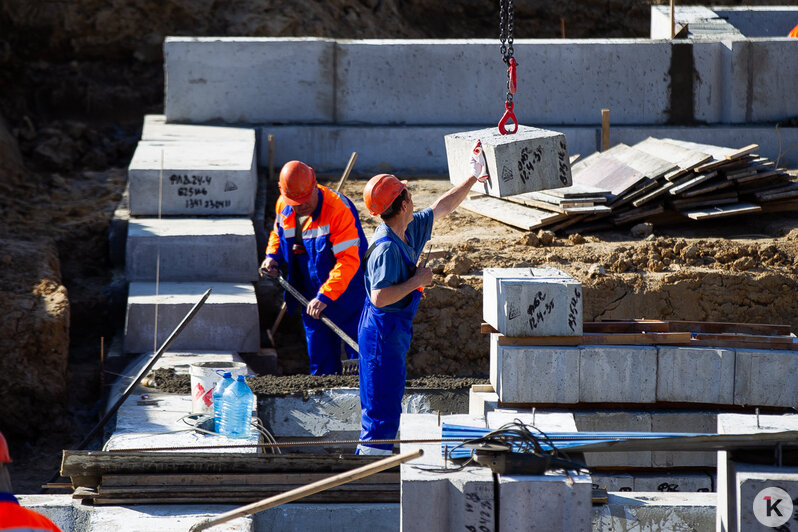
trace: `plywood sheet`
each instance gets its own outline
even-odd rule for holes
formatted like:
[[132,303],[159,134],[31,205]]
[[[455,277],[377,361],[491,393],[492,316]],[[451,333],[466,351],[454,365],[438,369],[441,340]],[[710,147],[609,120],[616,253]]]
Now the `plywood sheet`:
[[660,178],[672,171],[678,169],[677,165],[658,157],[631,147],[621,143],[604,152],[601,157],[610,156],[642,173],[646,177],[655,180]]
[[567,218],[568,214],[554,213],[483,195],[470,198],[461,204],[462,208],[526,231],[537,229]]
[[608,190],[612,196],[620,196],[646,177],[642,173],[612,157],[605,156],[579,170],[575,170],[572,175],[574,183],[581,184]]
[[758,212],[762,210],[760,206],[746,203],[736,203],[736,204],[712,207],[704,209],[698,209],[686,211],[682,213],[694,220],[700,220],[733,216]]
[[690,170],[713,159],[712,155],[701,151],[695,150],[674,144],[663,139],[659,139],[650,137],[632,147],[658,157],[674,164],[682,171]]

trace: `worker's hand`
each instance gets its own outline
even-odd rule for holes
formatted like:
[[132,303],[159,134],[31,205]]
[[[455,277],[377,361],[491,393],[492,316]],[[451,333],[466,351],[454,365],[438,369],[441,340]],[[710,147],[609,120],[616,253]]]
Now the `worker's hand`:
[[321,312],[328,306],[318,299],[314,297],[308,304],[306,311],[309,316],[316,319],[320,318]]
[[415,273],[412,278],[417,287],[427,286],[431,284],[433,279],[433,273],[431,269],[426,267],[418,267]]
[[483,182],[487,181],[488,177],[487,167],[481,143],[481,140],[478,139],[472,149],[469,163],[471,168],[472,174],[479,182]]
[[266,257],[262,263],[260,267],[260,272],[261,274],[265,273],[272,276],[277,276],[279,272],[278,266],[279,266],[277,261],[270,257]]

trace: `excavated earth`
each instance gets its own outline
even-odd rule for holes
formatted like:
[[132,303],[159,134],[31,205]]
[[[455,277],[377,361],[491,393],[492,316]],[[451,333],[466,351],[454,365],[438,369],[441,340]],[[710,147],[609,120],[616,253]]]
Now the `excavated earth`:
[[[0,1],[0,362],[0,429],[9,439],[14,462],[12,472],[17,493],[34,493],[58,466],[61,449],[74,447],[96,422],[100,392],[115,375],[100,373],[101,345],[109,346],[121,327],[125,280],[111,268],[108,245],[108,227],[125,187],[125,170],[139,136],[143,114],[163,112],[162,41],[166,35],[310,36],[345,38],[497,38],[498,3],[460,0],[444,3],[428,0],[299,0],[292,2],[189,0],[68,0],[61,2]],[[555,265],[579,279],[584,285],[585,319],[644,317],[796,324],[796,217],[784,216],[752,217],[710,224],[654,228],[654,237],[636,238],[627,231],[565,237],[525,233],[460,210],[434,229],[430,262],[436,273],[434,285],[425,290],[408,359],[409,376],[445,375],[438,386],[461,386],[451,376],[483,377],[487,372],[487,337],[478,333],[481,320],[481,269],[491,267]],[[646,37],[650,1],[610,0],[550,2],[536,0],[515,3],[515,38],[559,38],[563,21],[569,38]],[[277,346],[284,374],[300,373],[308,367],[298,317],[288,317],[278,334]],[[412,182],[417,205],[428,204],[449,186],[442,179],[417,179]],[[346,184],[345,193],[358,201],[368,234],[376,224],[365,215],[360,196],[366,175]],[[288,390],[320,386],[298,378],[273,381]],[[278,302],[262,307],[262,324],[272,324]]]

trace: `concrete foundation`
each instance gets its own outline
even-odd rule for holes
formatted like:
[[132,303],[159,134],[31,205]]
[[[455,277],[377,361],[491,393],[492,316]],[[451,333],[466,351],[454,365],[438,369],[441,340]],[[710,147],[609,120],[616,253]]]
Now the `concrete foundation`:
[[[254,289],[251,284],[217,283],[160,283],[156,291],[156,283],[135,282],[130,283],[126,317],[124,349],[129,353],[155,351],[197,302],[208,288],[212,289],[212,293],[193,319],[176,339],[171,347],[177,350],[224,350],[240,352],[258,352],[260,341],[258,312]],[[157,307],[157,328],[154,326]],[[157,329],[157,338],[153,341]]]
[[170,218],[166,219],[148,218],[135,218],[129,222],[126,249],[126,276],[129,281],[152,281],[156,279],[156,268],[161,281],[191,281],[250,282],[258,279],[258,261],[254,229],[251,220],[244,218]]
[[130,213],[135,216],[170,215],[192,216],[205,215],[253,215],[257,184],[255,141],[222,142],[140,141],[128,168],[130,204]]
[[477,139],[481,141],[489,175],[489,179],[484,183],[477,183],[472,187],[473,191],[499,197],[509,196],[527,192],[568,186],[572,184],[567,142],[564,134],[557,132],[525,126],[518,126],[518,132],[510,135],[501,135],[495,127],[447,135],[445,139],[450,181],[454,184],[462,183],[471,173],[469,161],[473,147]]
[[581,283],[560,271],[552,268],[512,268],[508,269],[488,268],[483,271],[483,319],[504,335],[513,337],[536,336],[580,336],[582,332],[582,304]]

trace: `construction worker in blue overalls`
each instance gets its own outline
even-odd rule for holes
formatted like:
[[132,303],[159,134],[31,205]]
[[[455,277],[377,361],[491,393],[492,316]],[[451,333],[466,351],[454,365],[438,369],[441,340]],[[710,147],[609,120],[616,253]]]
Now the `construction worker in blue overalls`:
[[[367,295],[358,330],[360,395],[361,403],[361,441],[394,439],[398,433],[406,376],[405,356],[410,346],[412,334],[412,322],[419,305],[422,287],[432,283],[432,272],[430,268],[415,265],[431,234],[433,224],[452,212],[466,197],[470,189],[477,180],[484,181],[487,177],[481,145],[478,141],[471,155],[472,175],[437,199],[430,207],[415,213],[412,195],[407,187],[407,183],[389,174],[375,175],[364,188],[365,204],[372,215],[380,215],[383,221],[376,229],[364,259],[365,280]],[[357,454],[391,454],[394,444],[372,444],[360,443],[357,449]]]
[[[365,297],[363,274],[360,259],[365,251],[366,241],[356,208],[349,198],[327,187],[317,184],[315,173],[311,167],[299,161],[290,161],[283,166],[279,178],[280,196],[277,201],[274,228],[270,234],[265,258],[260,267],[267,273],[276,276],[281,265],[287,270],[287,281],[304,295],[309,304],[302,313],[309,358],[311,375],[341,374],[342,370],[340,349],[343,341],[319,319],[322,312],[350,337],[355,337]],[[355,358],[358,354],[348,345],[344,345],[349,359]],[[296,300],[286,297],[289,312],[293,311]]]

